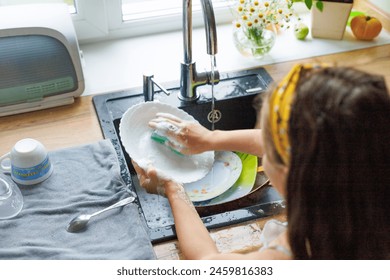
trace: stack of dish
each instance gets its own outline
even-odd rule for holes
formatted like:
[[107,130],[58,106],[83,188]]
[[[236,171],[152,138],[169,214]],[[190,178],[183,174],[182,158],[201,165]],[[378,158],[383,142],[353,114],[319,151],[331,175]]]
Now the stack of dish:
[[234,200],[247,195],[253,188],[256,178],[258,161],[256,156],[242,153],[226,151],[216,152],[207,152],[196,155],[181,155],[173,152],[166,146],[156,142],[151,139],[153,131],[148,125],[148,122],[155,117],[157,113],[168,113],[178,117],[184,120],[196,121],[193,117],[184,111],[170,105],[154,101],[137,104],[128,109],[122,117],[119,129],[122,143],[126,151],[133,160],[142,168],[146,169],[151,165],[155,168],[159,176],[177,181],[183,183],[189,197],[196,206],[206,206],[219,204]]
[[[187,193],[194,203],[195,206],[208,206],[221,204],[238,199],[245,196],[251,192],[254,186],[257,174],[258,160],[256,156],[244,153],[234,152],[221,152],[227,155],[224,157],[229,159],[228,155],[234,155],[235,159],[230,158],[229,161],[224,162],[225,169],[232,169],[228,176],[227,174],[225,179],[220,177],[216,180],[214,180],[215,184],[214,187],[220,189],[221,193],[212,193],[215,195],[205,195],[197,199],[193,199],[193,195],[189,191],[186,186]],[[210,171],[208,177],[212,176]],[[193,185],[196,183],[192,183],[189,185]]]

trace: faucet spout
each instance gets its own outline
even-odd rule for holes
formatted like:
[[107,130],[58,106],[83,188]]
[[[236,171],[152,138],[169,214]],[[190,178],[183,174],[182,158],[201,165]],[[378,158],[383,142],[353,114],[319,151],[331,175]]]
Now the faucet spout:
[[[192,101],[199,98],[195,88],[201,85],[214,83],[216,85],[219,81],[219,72],[215,69],[215,65],[213,65],[214,71],[213,73],[205,71],[200,73],[196,69],[196,65],[194,61],[192,61],[192,0],[183,0],[183,35],[184,57],[184,61],[181,65],[181,73],[179,98],[184,101]],[[214,56],[217,52],[217,36],[214,12],[211,0],[201,0],[205,28],[207,48],[207,54]],[[212,63],[215,63],[215,56],[214,59]]]
[[203,12],[203,13],[205,28],[207,44],[207,52],[209,55],[213,55],[217,54],[217,35],[215,17],[213,8],[211,0],[203,0],[201,1]]

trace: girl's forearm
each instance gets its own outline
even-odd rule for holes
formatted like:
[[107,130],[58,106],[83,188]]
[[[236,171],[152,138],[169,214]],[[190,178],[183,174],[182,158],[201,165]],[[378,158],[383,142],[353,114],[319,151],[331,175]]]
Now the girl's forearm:
[[184,187],[174,182],[169,182],[165,189],[166,195],[170,203],[175,222],[175,226],[180,248],[182,252],[187,259],[201,259],[207,256],[218,254],[218,250],[208,231],[204,225],[195,208],[185,192]]
[[209,141],[210,141],[211,149],[214,150],[235,151],[242,152],[262,157],[263,153],[262,149],[259,143],[261,136],[261,129],[244,129],[242,130],[237,130],[227,131],[217,130],[213,131],[212,136]]

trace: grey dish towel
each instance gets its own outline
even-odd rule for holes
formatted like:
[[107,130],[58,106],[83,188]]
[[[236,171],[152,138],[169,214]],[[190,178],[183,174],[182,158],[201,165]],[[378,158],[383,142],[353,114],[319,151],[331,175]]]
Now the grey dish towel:
[[52,175],[45,181],[39,184],[31,186],[20,186],[24,201],[24,207],[17,217],[7,220],[0,220],[0,259],[55,259],[59,260],[80,259],[113,259],[117,260],[134,259],[155,259],[155,255],[147,233],[145,224],[141,218],[136,204],[130,204],[120,208],[113,209],[92,218],[84,232],[70,233],[66,231],[67,225],[71,219],[79,214],[89,214],[107,207],[121,199],[134,195],[128,188],[121,178],[119,165],[115,150],[109,140],[103,140],[96,143],[49,152],[49,156],[54,168]]

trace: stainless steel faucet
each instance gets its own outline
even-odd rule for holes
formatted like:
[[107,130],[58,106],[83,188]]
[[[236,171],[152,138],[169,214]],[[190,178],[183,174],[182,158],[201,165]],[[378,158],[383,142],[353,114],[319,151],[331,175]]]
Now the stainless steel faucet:
[[[213,71],[198,72],[196,69],[196,63],[192,59],[192,0],[183,0],[183,36],[184,56],[184,60],[181,64],[180,91],[178,94],[179,99],[183,101],[193,101],[199,98],[196,89],[198,86],[206,84],[215,84],[219,83],[220,76],[215,64],[215,55],[217,52],[217,38],[215,18],[212,4],[212,0],[200,0],[202,7],[205,28],[207,48],[207,53],[213,56]],[[169,95],[169,92],[155,81],[153,75],[143,75],[143,90],[145,101],[152,101],[154,98],[154,85],[158,86],[163,92]]]
[[[201,85],[214,83],[216,85],[219,81],[219,71],[214,67],[214,72],[210,71],[198,72],[196,69],[196,65],[194,61],[192,61],[192,0],[183,0],[183,35],[184,57],[184,62],[181,63],[181,70],[180,89],[179,98],[184,101],[192,101],[198,99],[199,97],[196,92],[196,87]],[[217,52],[217,39],[216,26],[214,12],[211,0],[201,0],[207,43],[207,53],[214,56]],[[215,56],[213,63],[215,67]]]

